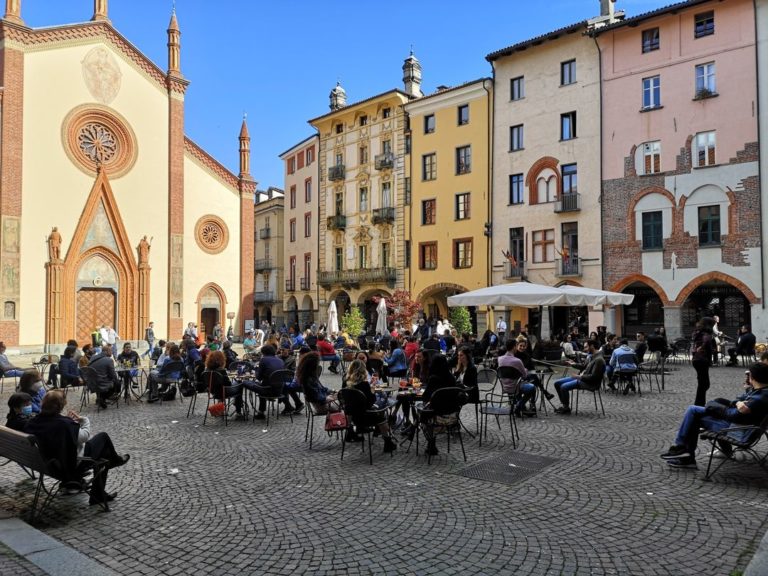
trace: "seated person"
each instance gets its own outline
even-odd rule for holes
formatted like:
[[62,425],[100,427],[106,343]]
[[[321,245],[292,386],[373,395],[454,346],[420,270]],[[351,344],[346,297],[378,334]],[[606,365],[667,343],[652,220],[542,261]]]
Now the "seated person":
[[[546,390],[543,385],[539,376],[536,372],[536,366],[530,353],[528,340],[523,336],[518,336],[517,340],[517,346],[515,350],[515,357],[521,360],[527,371],[527,375],[523,379],[532,384],[550,401],[555,395]],[[535,410],[535,405],[532,409]]]
[[414,336],[408,336],[406,343],[403,350],[409,365],[412,363],[417,351],[421,348],[417,340]]
[[[692,405],[687,408],[674,443],[661,457],[672,467],[681,468],[696,468],[695,452],[701,428],[715,432],[732,426],[759,425],[768,414],[768,365],[761,362],[752,365],[749,370],[749,388],[734,401],[718,399],[709,402],[705,407]],[[728,434],[735,440],[742,441],[753,431],[733,431]],[[731,448],[729,443],[719,443],[720,449],[726,456],[730,456]]]
[[526,403],[530,400],[535,398],[535,392],[536,388],[535,384],[526,380],[528,373],[526,368],[521,359],[516,357],[517,341],[511,337],[505,343],[506,353],[498,357],[498,368],[508,366],[516,369],[520,374],[522,380],[518,383],[516,379],[500,378],[503,391],[514,399],[514,408],[516,415],[521,416]]
[[605,360],[603,355],[598,351],[598,343],[594,340],[588,340],[586,344],[589,359],[583,371],[577,377],[566,377],[555,381],[554,385],[562,406],[554,411],[559,414],[570,414],[571,410],[569,404],[569,391],[577,388],[592,391],[598,390],[601,385],[605,370]]
[[106,493],[107,470],[126,464],[130,458],[128,454],[118,455],[108,434],[101,432],[92,436],[89,419],[72,411],[65,416],[61,414],[66,405],[66,397],[63,392],[54,390],[47,394],[43,400],[41,413],[27,424],[25,432],[36,437],[42,454],[47,459],[56,460],[59,467],[60,480],[66,481],[82,481],[83,475],[93,464],[78,461],[79,456],[107,462],[105,470],[94,477],[90,493],[89,505],[101,504],[113,500],[117,493]]
[[154,348],[152,352],[150,357],[152,362],[156,365],[158,361],[163,354],[165,350],[167,344],[165,340],[159,340],[158,344]]
[[253,331],[249,331],[246,336],[243,342],[243,346],[246,354],[252,354],[256,352],[258,347],[257,341]]
[[78,363],[75,358],[76,346],[68,345],[65,349],[63,355],[59,361],[57,370],[60,377],[60,385],[63,389],[68,386],[81,386],[83,382],[81,377]]
[[[609,387],[615,391],[615,384],[616,376],[615,372],[636,373],[638,369],[637,358],[633,350],[629,347],[627,338],[620,339],[620,346],[615,348],[611,355],[609,363],[606,367],[606,372],[609,378]],[[623,390],[626,395],[631,388],[634,392],[635,387],[633,382]]]
[[755,354],[756,339],[755,335],[750,331],[750,326],[744,325],[740,328],[737,341],[735,347],[731,347],[727,351],[731,360],[726,364],[729,366],[736,366],[738,363],[738,355],[751,356]]
[[[439,354],[433,357],[430,366],[430,374],[425,387],[421,398],[424,404],[421,410],[421,423],[425,422],[430,416],[430,401],[435,393],[440,389],[458,386],[457,382],[451,373],[445,356]],[[438,455],[435,438],[427,436],[426,431],[424,432],[427,437],[427,444],[426,453],[430,455]]]
[[17,367],[10,362],[6,354],[6,347],[4,342],[0,342],[0,371],[4,377],[21,377],[25,373],[23,369]]
[[303,334],[300,332],[298,332],[295,337],[291,341],[293,349],[297,350],[301,348],[305,343],[305,339]]
[[121,388],[120,382],[116,373],[113,355],[112,344],[103,344],[101,353],[92,357],[89,363],[89,367],[93,368],[96,373],[96,378],[97,394],[99,406],[103,409],[107,409],[107,400],[119,393]]
[[[219,378],[212,379],[213,389],[209,391],[215,399],[223,402],[225,398],[234,398],[236,413],[236,419],[240,420],[244,418],[242,412],[243,404],[242,391],[243,385],[231,382],[226,370],[226,358],[223,351],[213,351],[208,354],[205,364],[206,371],[215,372],[219,375]],[[206,376],[203,374],[203,381],[207,384]],[[222,383],[229,383],[228,385],[222,386]]]
[[408,370],[407,359],[397,340],[393,339],[390,342],[390,354],[384,357],[383,381],[387,382],[388,378],[402,378],[406,376]]
[[565,341],[561,343],[561,347],[564,355],[566,359],[575,360],[577,359],[575,350],[574,346],[572,342],[572,337],[569,333],[566,337]]
[[24,432],[28,423],[34,417],[32,406],[32,398],[29,394],[23,393],[13,393],[8,400],[9,411],[5,426],[16,431]]
[[29,369],[24,372],[19,381],[19,391],[28,394],[32,400],[32,410],[34,414],[40,413],[41,402],[46,393],[40,373],[35,369]]
[[[369,407],[374,409],[382,408],[390,404],[385,396],[379,397],[375,396],[371,389],[365,364],[359,360],[356,360],[351,363],[347,372],[346,386],[361,391],[365,396]],[[384,453],[393,452],[397,447],[392,438],[389,424],[387,421],[386,413],[382,412],[374,416],[364,414],[359,417],[363,420],[352,422],[357,426],[363,427],[370,426],[375,426],[384,438]],[[354,437],[350,434],[346,441],[353,441]],[[376,418],[375,422],[370,419]]]
[[232,345],[231,341],[227,340],[223,344],[222,350],[225,356],[226,360],[226,368],[229,369],[231,365],[239,360],[238,354],[232,349]]
[[317,375],[320,358],[316,352],[308,352],[301,357],[297,369],[296,375],[298,384],[303,390],[307,401],[311,403],[316,414],[320,415],[341,411],[336,398],[336,394],[321,384]]
[[[326,340],[325,335],[321,334],[316,340],[316,351],[321,355],[322,360],[331,362],[329,369],[333,374],[338,374],[338,366],[340,362],[340,358],[336,352],[335,348],[330,342]],[[313,348],[310,344],[309,348]]]
[[317,350],[318,335],[310,330],[306,330],[304,335],[305,343],[311,350]]
[[78,361],[78,367],[81,368],[88,366],[89,363],[94,354],[94,350],[92,344],[87,344],[82,347],[82,352],[80,357]]
[[358,349],[363,350],[368,350],[369,348],[367,337],[365,332],[363,332],[358,336],[357,341],[357,345]]
[[466,388],[467,390],[468,403],[475,404],[480,402],[478,383],[478,372],[472,358],[471,350],[467,347],[462,346],[458,349],[456,370],[452,374],[458,384]]
[[278,357],[282,360],[283,364],[283,369],[295,372],[296,368],[296,360],[295,356],[292,351],[290,345],[280,345]]
[[441,350],[439,335],[434,331],[431,336],[424,342],[422,348],[426,350],[432,350],[438,352],[442,351]]
[[637,341],[638,341],[634,351],[638,361],[640,364],[644,363],[644,359],[648,348],[644,332],[640,331],[636,334]]
[[[140,365],[140,359],[138,354],[132,347],[130,341],[123,344],[123,351],[117,356],[117,363],[123,367],[134,367]],[[130,386],[132,377],[133,378],[139,375],[139,369],[134,369],[122,371],[121,375],[125,385]]]
[[[179,346],[173,343],[169,343],[167,360],[160,364],[158,363],[159,368],[152,370],[149,375],[147,382],[147,389],[149,393],[148,403],[153,403],[160,399],[159,394],[163,394],[168,391],[171,382],[178,381],[181,377],[182,371],[173,365],[178,362],[183,362]],[[163,384],[162,388],[158,389],[159,384]]]
[[203,360],[201,352],[197,349],[196,345],[192,339],[186,339],[184,343],[186,349],[186,353],[184,359],[185,366],[191,366],[196,367]]
[[[244,381],[243,386],[249,390],[260,395],[258,412],[254,416],[255,419],[267,419],[265,414],[267,403],[266,397],[277,395],[281,396],[280,401],[284,403],[285,407],[282,413],[287,414],[299,412],[303,409],[303,404],[300,399],[296,390],[288,391],[287,395],[282,395],[282,389],[278,390],[270,384],[270,377],[276,371],[286,369],[282,360],[276,356],[276,349],[272,346],[268,344],[261,348],[262,357],[259,363],[255,381]],[[295,408],[291,406],[287,396],[289,396],[295,401]]]

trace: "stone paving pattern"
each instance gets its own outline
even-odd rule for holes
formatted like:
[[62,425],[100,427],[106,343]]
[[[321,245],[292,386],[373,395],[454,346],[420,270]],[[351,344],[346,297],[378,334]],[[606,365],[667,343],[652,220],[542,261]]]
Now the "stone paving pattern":
[[[545,416],[520,422],[521,451],[559,459],[537,475],[511,486],[458,476],[461,468],[512,449],[509,428],[490,426],[487,444],[465,437],[468,461],[464,464],[457,442],[447,456],[444,436],[439,439],[440,454],[429,467],[425,456],[399,449],[393,458],[381,453],[383,443],[377,438],[373,467],[355,443],[340,461],[340,441],[326,436],[317,418],[313,451],[304,443],[305,415],[265,423],[211,421],[203,428],[200,402],[195,417],[186,420],[187,403],[129,404],[97,413],[93,404],[86,410],[96,431],[109,431],[119,451],[133,454],[130,464],[110,474],[110,488],[120,491],[109,515],[87,506],[86,496],[58,497],[38,528],[119,573],[128,575],[323,574],[402,574],[725,575],[744,568],[768,526],[768,474],[752,463],[727,464],[710,483],[703,482],[705,460],[700,446],[699,471],[669,469],[659,455],[670,444],[685,406],[694,398],[695,376],[691,366],[673,367],[665,391],[626,396],[604,395],[606,418],[595,414],[591,394],[583,395],[579,416]],[[32,501],[31,485],[17,467],[0,467],[0,508],[13,515],[23,514]],[[742,387],[743,369],[713,368],[711,397],[734,397]],[[0,552],[0,574],[38,574],[38,570]],[[464,408],[464,423],[474,432],[474,409]],[[322,377],[331,388],[341,385],[337,376]],[[69,400],[79,404],[77,392]]]

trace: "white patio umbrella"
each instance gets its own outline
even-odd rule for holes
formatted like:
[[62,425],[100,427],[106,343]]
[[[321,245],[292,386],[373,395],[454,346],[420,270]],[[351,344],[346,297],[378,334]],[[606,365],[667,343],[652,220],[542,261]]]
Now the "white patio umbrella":
[[332,300],[328,308],[328,321],[327,325],[329,334],[335,334],[339,332],[339,328],[338,315],[337,309],[335,301]]
[[376,332],[383,335],[388,333],[387,320],[387,313],[386,300],[382,297],[379,302],[376,309],[377,313]]
[[622,305],[630,305],[633,301],[635,295],[619,293],[584,287],[567,285],[563,285],[558,288],[567,294],[568,305],[575,306],[590,306],[607,305],[611,306]]
[[479,289],[448,297],[447,302],[449,307],[466,306],[512,306],[533,308],[540,306],[569,305],[565,303],[566,297],[562,290],[554,287],[526,282],[518,282]]

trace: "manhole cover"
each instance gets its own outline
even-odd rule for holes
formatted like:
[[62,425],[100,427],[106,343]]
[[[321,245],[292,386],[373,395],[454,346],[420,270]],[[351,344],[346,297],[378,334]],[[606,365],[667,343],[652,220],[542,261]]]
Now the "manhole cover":
[[491,482],[503,483],[510,485],[522,481],[539,473],[545,468],[559,460],[554,458],[513,451],[492,457],[456,472],[457,474],[466,477]]

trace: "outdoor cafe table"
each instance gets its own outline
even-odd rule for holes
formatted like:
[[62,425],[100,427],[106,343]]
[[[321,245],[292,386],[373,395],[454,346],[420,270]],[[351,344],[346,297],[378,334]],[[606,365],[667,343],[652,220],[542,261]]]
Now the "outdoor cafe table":
[[[141,402],[141,397],[142,393],[141,386],[142,376],[146,382],[148,375],[145,368],[141,366],[130,366],[118,365],[114,368],[121,382],[121,390],[125,402],[129,401],[132,395],[137,401]],[[138,388],[138,392],[133,390],[133,378],[136,377],[136,383]],[[134,376],[133,371],[137,371]]]

